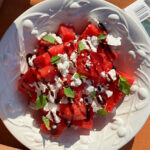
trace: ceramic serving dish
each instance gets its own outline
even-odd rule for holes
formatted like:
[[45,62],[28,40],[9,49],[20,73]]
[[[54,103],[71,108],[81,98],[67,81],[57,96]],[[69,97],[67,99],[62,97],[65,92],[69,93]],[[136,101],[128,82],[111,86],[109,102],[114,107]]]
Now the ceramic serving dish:
[[[56,1],[47,0],[31,8],[17,18],[7,31],[2,39],[0,43],[0,116],[8,129],[19,141],[32,150],[107,150],[114,150],[118,149],[124,145],[135,136],[135,135],[141,128],[149,116],[150,104],[150,78],[149,80],[150,72],[150,45],[148,38],[143,29],[140,25],[133,21],[131,17],[115,6],[107,2],[99,0],[54,0]],[[93,130],[89,131],[78,129],[77,130],[70,128],[58,139],[53,139],[39,131],[39,126],[34,120],[34,116],[36,116],[32,110],[25,101],[25,97],[18,92],[17,87],[17,82],[20,72],[25,72],[27,68],[25,61],[26,54],[33,50],[36,46],[37,38],[43,31],[53,32],[57,31],[57,27],[61,23],[73,24],[77,32],[80,33],[90,21],[96,23],[100,22],[105,25],[109,33],[113,34],[114,36],[122,38],[121,42],[122,42],[121,46],[111,47],[119,53],[119,57],[115,63],[116,67],[120,70],[136,77],[135,81],[131,88],[131,94],[125,98],[107,118],[95,118]]]

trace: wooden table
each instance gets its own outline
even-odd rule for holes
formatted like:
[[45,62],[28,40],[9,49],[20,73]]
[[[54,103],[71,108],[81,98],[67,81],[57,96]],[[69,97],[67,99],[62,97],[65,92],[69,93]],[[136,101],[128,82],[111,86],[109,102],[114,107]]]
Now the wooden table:
[[[7,29],[9,25],[13,22],[15,18],[17,18],[20,14],[33,5],[43,0],[4,0],[2,7],[0,9],[0,39],[4,33]],[[141,130],[135,137],[135,138],[131,140],[128,144],[124,146],[121,150],[150,150],[150,117],[144,126]],[[3,124],[1,120],[0,121],[0,144],[2,144],[20,149],[27,150],[29,150],[28,149],[15,139],[6,128]],[[120,7],[120,8],[124,8],[136,0],[107,0],[110,2]],[[4,145],[0,145],[0,150],[10,150],[13,148],[2,146]]]

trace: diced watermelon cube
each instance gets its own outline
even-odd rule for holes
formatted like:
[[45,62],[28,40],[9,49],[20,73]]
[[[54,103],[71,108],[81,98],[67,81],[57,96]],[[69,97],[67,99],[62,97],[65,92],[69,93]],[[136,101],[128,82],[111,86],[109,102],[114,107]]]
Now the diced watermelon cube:
[[51,60],[50,56],[48,52],[45,53],[37,57],[33,60],[34,66],[38,68],[42,68],[46,66],[51,64]]
[[71,26],[66,25],[62,24],[59,26],[58,33],[58,35],[62,38],[63,42],[67,42],[75,39],[75,32],[73,27]]
[[59,54],[64,54],[65,53],[65,49],[64,44],[59,44],[61,45],[57,45],[52,47],[48,49],[48,52],[53,56],[57,56]]
[[93,127],[93,111],[91,107],[90,109],[89,114],[89,116],[90,114],[89,119],[83,120],[76,120],[72,121],[72,125],[80,127],[91,130]]
[[73,102],[75,103],[68,105],[70,104],[60,104],[60,116],[65,119],[68,120],[81,120],[86,119],[86,109],[85,104],[81,102],[79,103]]
[[39,80],[44,80],[52,82],[54,81],[55,74],[56,76],[57,74],[55,70],[54,66],[48,66],[38,69],[37,78]]
[[82,38],[86,39],[88,35],[89,36],[97,36],[101,33],[103,33],[105,32],[98,27],[93,24],[89,24],[81,35],[79,39],[84,39]]

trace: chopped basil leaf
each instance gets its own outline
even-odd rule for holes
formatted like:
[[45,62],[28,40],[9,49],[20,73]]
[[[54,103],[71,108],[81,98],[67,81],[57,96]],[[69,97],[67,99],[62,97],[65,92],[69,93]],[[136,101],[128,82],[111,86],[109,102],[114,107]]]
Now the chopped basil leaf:
[[64,87],[64,93],[66,96],[70,98],[74,98],[75,96],[75,95],[74,91],[71,87],[68,86]]
[[98,109],[97,111],[97,114],[102,117],[107,117],[108,113],[107,114],[106,108],[102,109]]
[[104,40],[106,38],[106,34],[99,34],[98,36],[98,40]]
[[86,49],[86,48],[83,42],[81,41],[79,41],[79,52],[78,50],[79,53],[85,49]]
[[50,123],[49,119],[48,119],[44,116],[43,115],[42,119],[45,125],[48,130],[50,129]]
[[55,44],[56,40],[52,35],[47,35],[43,37],[43,41],[44,40],[52,44]]
[[52,56],[51,60],[51,64],[57,64],[61,58],[60,56]]
[[82,74],[80,74],[80,78],[86,78],[86,76]]
[[96,96],[96,91],[93,91],[90,95],[92,99],[93,97],[93,100]]
[[30,91],[28,90],[26,90],[26,91],[31,98],[32,96],[32,95]]
[[76,73],[74,76],[74,78],[85,78],[86,76],[82,74]]
[[36,109],[40,109],[44,107],[47,103],[46,97],[47,99],[46,95],[42,94],[41,95],[37,97],[35,104]]
[[121,90],[124,94],[129,95],[130,91],[130,85],[125,78],[120,75],[119,76],[119,83],[118,84]]

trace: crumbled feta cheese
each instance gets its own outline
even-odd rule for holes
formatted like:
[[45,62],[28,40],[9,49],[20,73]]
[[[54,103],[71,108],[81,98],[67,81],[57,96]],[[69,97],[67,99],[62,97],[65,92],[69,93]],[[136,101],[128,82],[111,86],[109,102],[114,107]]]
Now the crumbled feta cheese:
[[97,48],[98,48],[99,42],[97,36],[92,36],[91,39],[91,41],[94,47]]
[[93,92],[94,90],[95,92],[95,90],[94,86],[88,86],[86,89],[86,93],[89,94]]
[[58,127],[55,125],[53,125],[52,128],[55,129]]
[[115,69],[113,69],[108,72],[108,73],[113,81],[115,81],[117,79],[116,74],[116,73]]
[[29,85],[32,87],[34,86],[35,87],[35,91],[37,94],[38,97],[39,95],[40,97],[41,93],[45,93],[47,89],[47,86],[41,82],[36,82],[38,83],[34,82],[34,83]]
[[101,72],[101,77],[104,78],[106,77],[105,71]]
[[62,44],[62,39],[54,33],[49,33],[49,35],[53,36],[58,43],[61,44]]
[[28,62],[30,66],[33,66],[33,61],[36,57],[36,55],[32,55],[34,56],[28,58]]
[[80,102],[83,102],[83,98],[80,98]]
[[47,36],[47,32],[44,32],[40,34],[37,38],[39,40],[45,36],[46,34]]
[[113,94],[113,92],[109,90],[106,90],[105,92],[108,98],[110,98]]
[[70,61],[71,59],[75,64],[77,60],[77,53],[73,52],[70,57]]
[[70,62],[67,56],[67,54],[62,54],[64,55],[61,54],[57,55],[61,57],[61,59],[58,63],[57,66],[63,77],[66,77],[69,72]]
[[93,52],[97,52],[97,47],[98,45],[95,47],[92,42],[91,39],[92,38],[88,36],[87,39],[87,41],[90,47]]
[[86,63],[87,66],[90,67],[92,65],[91,62],[92,61],[87,60]]
[[47,111],[49,108],[49,113],[45,116],[52,121],[53,121],[51,114],[52,112],[56,123],[60,123],[61,120],[57,114],[57,111],[59,111],[59,106],[56,104],[51,103],[47,103],[45,107],[44,106],[44,110]]
[[98,100],[93,100],[91,106],[93,108],[93,112],[97,112],[98,109],[102,108],[101,105],[96,101]]
[[106,38],[107,44],[109,45],[116,46],[120,46],[121,44],[121,37],[114,38],[116,37],[112,36],[114,35],[108,34]]
[[89,55],[87,56],[89,60],[91,59]]
[[74,80],[71,82],[71,86],[77,87],[78,86],[82,84],[82,80],[81,82],[80,78],[76,78],[74,77],[76,73],[72,76],[71,80]]

